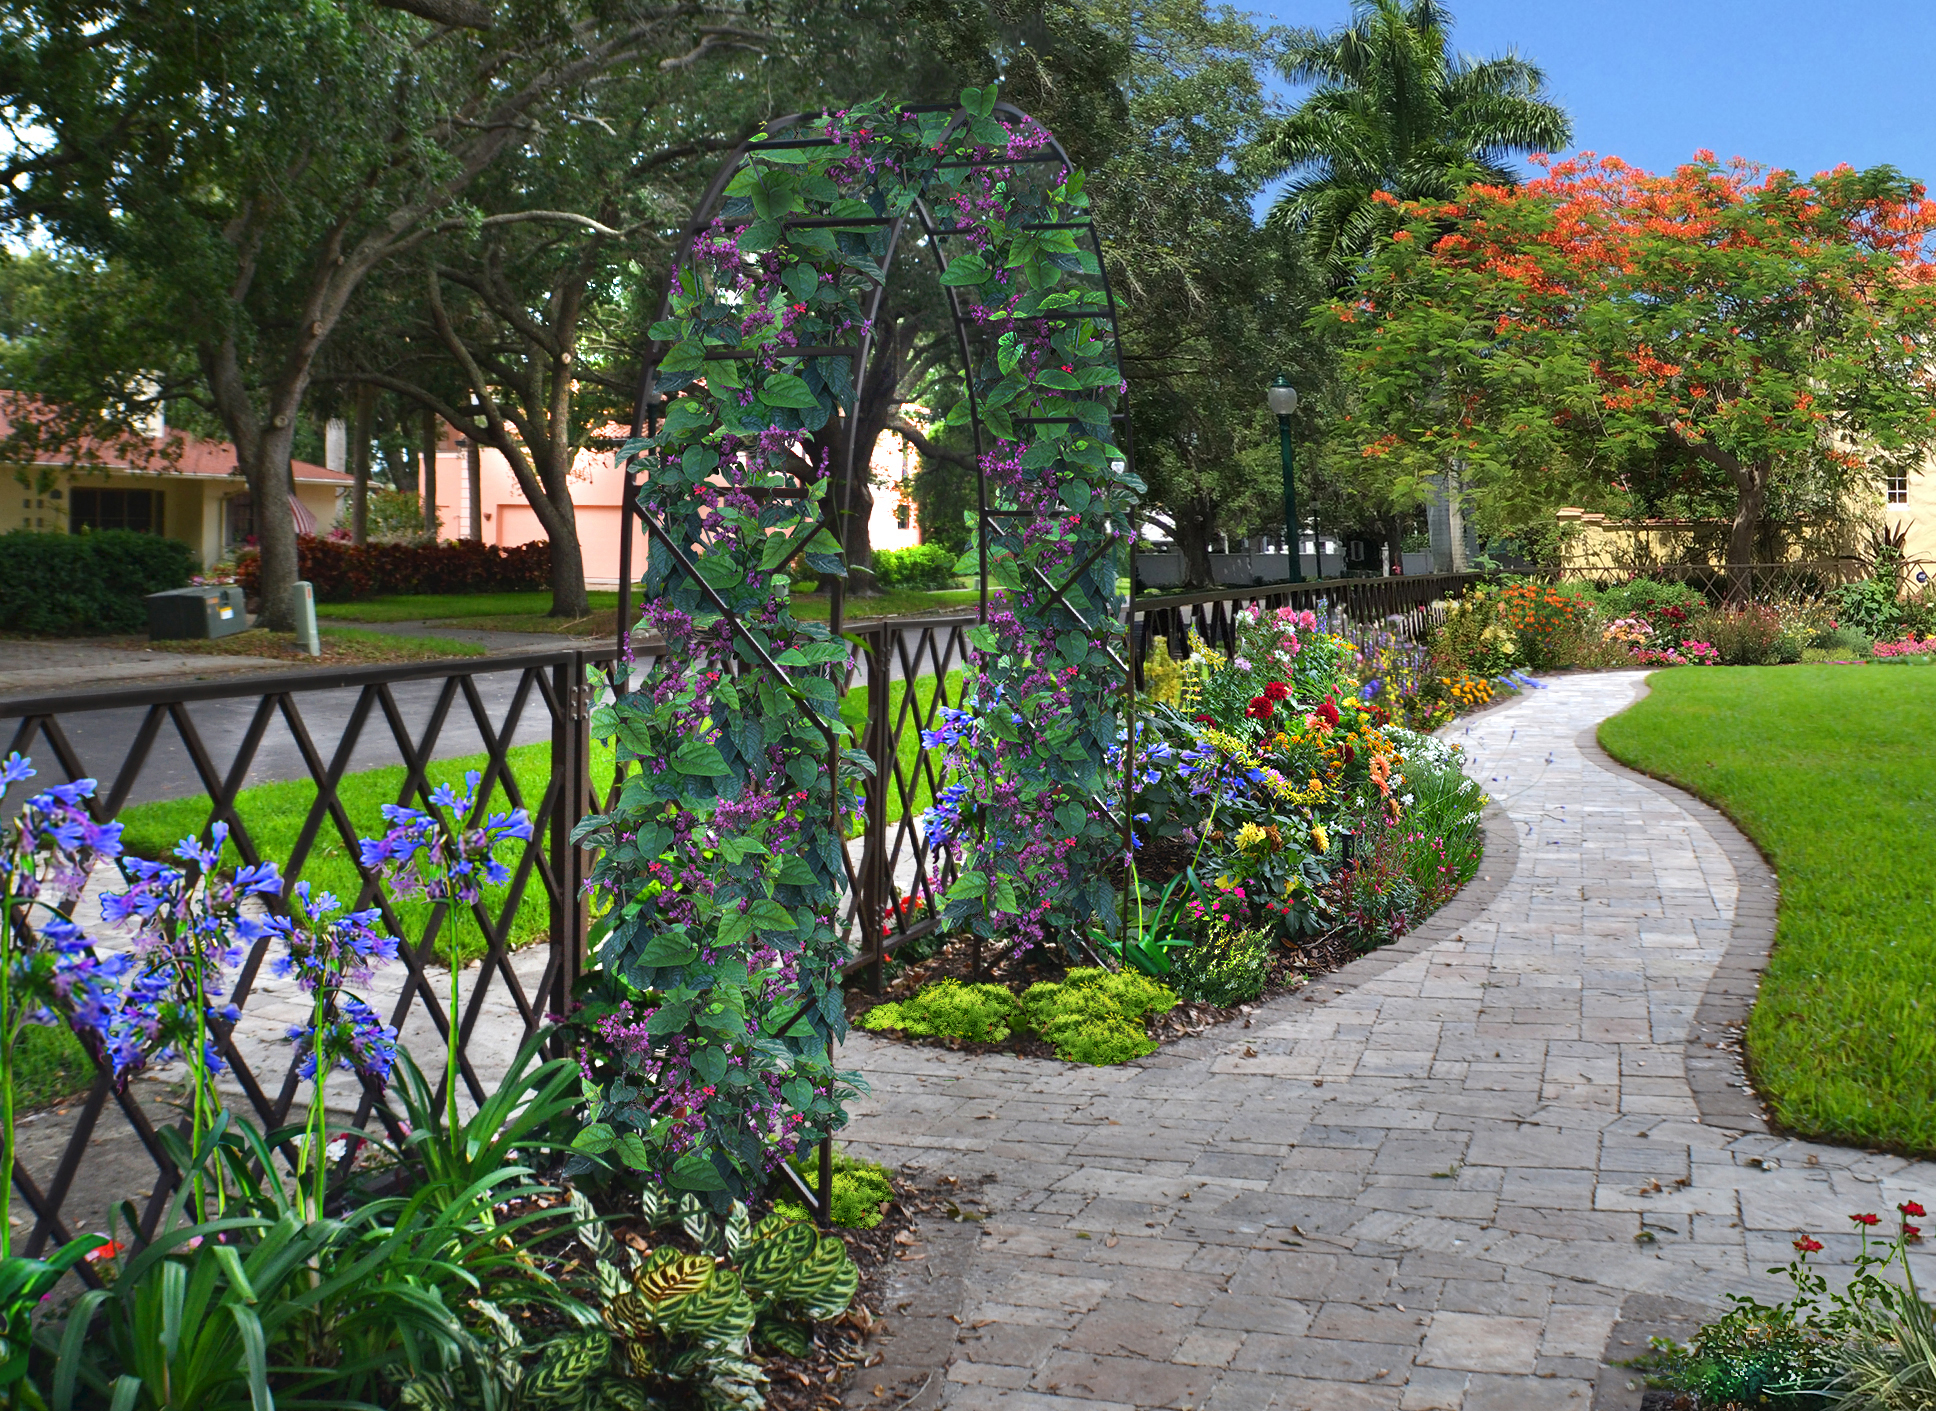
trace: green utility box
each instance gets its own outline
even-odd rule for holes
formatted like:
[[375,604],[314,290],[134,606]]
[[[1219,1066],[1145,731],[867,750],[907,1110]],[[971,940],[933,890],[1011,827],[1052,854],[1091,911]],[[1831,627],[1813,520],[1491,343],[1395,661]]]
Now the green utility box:
[[230,584],[178,589],[147,595],[150,640],[225,637],[248,629],[250,625],[244,602],[244,591],[239,585]]

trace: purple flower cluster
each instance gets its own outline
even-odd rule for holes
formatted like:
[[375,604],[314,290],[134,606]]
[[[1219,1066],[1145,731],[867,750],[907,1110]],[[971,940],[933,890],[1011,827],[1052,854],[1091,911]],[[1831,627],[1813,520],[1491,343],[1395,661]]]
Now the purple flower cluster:
[[485,885],[504,885],[511,873],[493,854],[504,840],[530,840],[534,831],[525,808],[493,813],[482,825],[464,823],[478,812],[479,772],[472,770],[465,773],[466,791],[461,795],[449,784],[440,785],[430,798],[431,809],[421,810],[399,805],[384,805],[383,814],[392,826],[383,837],[361,839],[361,862],[365,868],[381,869],[402,896],[421,895],[431,900],[468,905],[477,902]]
[[381,929],[379,908],[347,913],[333,893],[312,893],[308,881],[297,882],[290,900],[291,916],[272,918],[270,927],[285,937],[285,952],[273,962],[275,974],[295,978],[301,988],[313,993],[347,984],[368,985],[375,969],[396,959],[398,940]]
[[107,1033],[107,1053],[118,1082],[123,1083],[154,1061],[185,1055],[207,1079],[226,1067],[208,1024],[212,1019],[234,1024],[240,1010],[214,1001],[224,988],[225,972],[239,964],[249,945],[278,934],[286,925],[264,903],[281,894],[283,882],[274,863],[249,864],[226,873],[217,871],[229,832],[227,823],[211,824],[208,846],[186,837],[173,852],[186,868],[137,858],[121,859],[128,890],[103,896],[102,916],[109,924],[134,923],[133,973],[122,990]]
[[298,1076],[309,1081],[317,1078],[317,1053],[323,1054],[325,1068],[356,1073],[381,1087],[386,1086],[392,1073],[397,1052],[397,1030],[385,1024],[365,1002],[346,992],[337,993],[330,1004],[330,1012],[320,1024],[290,1026],[286,1035],[296,1044],[299,1057]]
[[380,910],[346,911],[333,893],[312,893],[308,882],[298,882],[290,899],[290,916],[274,918],[273,927],[284,936],[285,949],[272,965],[278,976],[291,977],[316,999],[310,1024],[291,1026],[287,1032],[301,1056],[298,1071],[302,1078],[315,1079],[319,1051],[326,1069],[353,1071],[382,1087],[386,1086],[395,1061],[397,1036],[363,1001],[343,988],[346,984],[368,985],[376,969],[397,959],[398,940],[380,928]]
[[[91,943],[65,912],[78,898],[93,865],[121,856],[121,824],[96,824],[83,803],[94,795],[95,780],[83,779],[31,795],[11,824],[8,845],[0,851],[0,881],[9,897],[7,952],[10,959],[9,1015],[0,1017],[5,1023],[69,1024],[84,1037],[98,1043],[108,1027],[118,977],[129,967],[125,956],[96,956]],[[10,786],[35,776],[30,761],[15,753],[0,763],[0,799]],[[30,921],[36,903],[46,916],[36,929]]]

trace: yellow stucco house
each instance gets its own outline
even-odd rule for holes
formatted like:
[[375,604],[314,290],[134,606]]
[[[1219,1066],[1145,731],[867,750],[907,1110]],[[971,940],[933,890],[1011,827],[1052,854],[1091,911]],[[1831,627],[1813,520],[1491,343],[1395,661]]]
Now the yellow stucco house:
[[[1807,527],[1790,535],[1778,559],[1784,562],[1843,560],[1856,565],[1866,552],[1866,526],[1882,527],[1903,536],[1905,562],[1926,568],[1936,580],[1936,455],[1914,471],[1882,480],[1866,493],[1852,496],[1844,517],[1837,523]],[[1561,528],[1561,570],[1574,573],[1632,569],[1646,565],[1725,564],[1730,525],[1724,520],[1671,520],[1619,521],[1572,506],[1555,512]]]
[[[103,447],[84,447],[78,459],[63,455],[28,464],[0,465],[0,533],[21,529],[43,532],[80,532],[87,529],[132,529],[188,542],[200,563],[209,567],[254,537],[253,509],[247,484],[238,472],[234,446],[168,431],[150,455]],[[328,533],[340,520],[352,483],[351,476],[300,460],[293,465],[294,490],[291,499],[299,533]]]

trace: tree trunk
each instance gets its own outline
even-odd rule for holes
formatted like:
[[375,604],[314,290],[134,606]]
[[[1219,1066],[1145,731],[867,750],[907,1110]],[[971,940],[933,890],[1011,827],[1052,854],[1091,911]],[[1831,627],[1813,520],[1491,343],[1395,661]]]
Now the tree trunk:
[[1175,508],[1176,541],[1184,561],[1184,588],[1197,590],[1215,587],[1210,557],[1212,530],[1215,520],[1215,505],[1199,497],[1191,497],[1187,502]]
[[433,543],[441,540],[441,528],[438,510],[438,489],[437,478],[439,435],[438,416],[427,408],[423,413],[421,463],[422,506],[424,517],[424,532]]
[[1395,514],[1383,517],[1377,522],[1385,540],[1393,569],[1398,574],[1403,575],[1403,530],[1401,517]]
[[590,614],[582,551],[574,524],[568,532],[550,536],[552,605],[548,616],[569,619],[580,619]]
[[1730,530],[1728,557],[1728,600],[1731,605],[1744,606],[1751,601],[1753,593],[1753,565],[1764,513],[1770,466],[1765,462],[1743,462],[1732,476],[1737,490],[1737,508]]
[[199,350],[200,361],[217,410],[235,446],[238,466],[248,486],[254,512],[259,562],[259,625],[274,631],[294,631],[293,588],[299,573],[292,501],[293,485],[291,458],[297,409],[305,386],[299,381],[271,400],[266,424],[252,398],[232,338]]
[[469,519],[465,527],[465,538],[480,544],[483,542],[483,514],[481,500],[481,450],[475,437],[467,437],[464,441],[466,457],[467,494],[469,502]]
[[351,427],[352,443],[350,454],[354,482],[352,493],[352,542],[359,547],[366,546],[368,538],[368,508],[372,442],[373,438],[377,390],[372,384],[362,383],[357,386]]

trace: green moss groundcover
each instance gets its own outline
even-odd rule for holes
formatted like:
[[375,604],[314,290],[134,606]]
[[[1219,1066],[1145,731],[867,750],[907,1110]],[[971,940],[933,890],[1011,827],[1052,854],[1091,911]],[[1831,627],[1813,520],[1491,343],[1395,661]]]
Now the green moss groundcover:
[[998,1044],[1017,1031],[1033,1032],[1052,1045],[1065,1060],[1096,1065],[1118,1064],[1153,1053],[1157,1046],[1143,1023],[1148,1015],[1168,1011],[1179,1001],[1172,990],[1133,971],[1112,972],[1083,966],[1069,970],[1062,981],[1034,983],[1019,997],[1001,985],[942,980],[928,985],[907,1000],[878,1005],[859,1018],[860,1027],[874,1031],[899,1031],[917,1037],[943,1037]]

